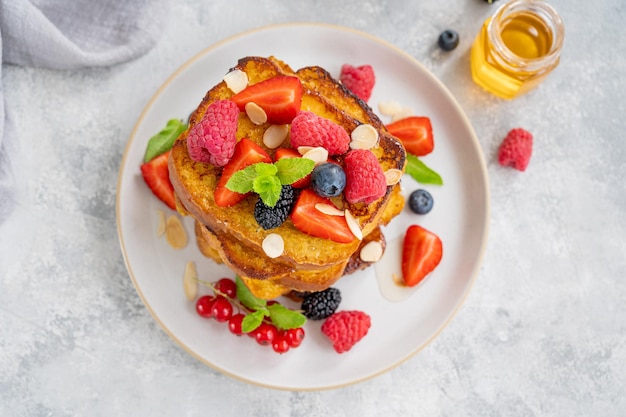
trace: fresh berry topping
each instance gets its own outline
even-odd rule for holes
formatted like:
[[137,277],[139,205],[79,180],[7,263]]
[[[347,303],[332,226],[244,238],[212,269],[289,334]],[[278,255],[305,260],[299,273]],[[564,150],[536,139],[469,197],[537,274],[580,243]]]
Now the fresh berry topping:
[[264,322],[261,325],[251,332],[251,336],[253,336],[256,341],[261,345],[270,345],[275,338],[278,334],[277,328],[273,325]]
[[243,333],[242,328],[242,324],[243,320],[245,317],[245,315],[241,313],[238,313],[234,315],[228,320],[228,327],[230,332],[240,337]]
[[141,165],[140,169],[144,180],[155,196],[159,198],[163,202],[170,208],[174,210],[176,209],[175,203],[174,190],[169,178],[168,159],[170,151],[164,153]]
[[290,347],[293,348],[300,346],[305,336],[305,332],[303,328],[299,327],[297,328],[286,330],[284,335]]
[[235,102],[241,111],[245,111],[245,104],[253,102],[263,109],[267,116],[267,122],[274,124],[290,124],[300,109],[303,89],[300,81],[297,77],[289,76],[278,76],[250,85],[230,99]]
[[271,207],[266,205],[260,198],[255,205],[254,216],[257,222],[263,229],[267,230],[279,227],[288,217],[292,210],[296,200],[296,194],[293,187],[289,185],[283,185],[281,191],[279,199],[275,206]]
[[453,30],[444,30],[440,35],[438,39],[438,45],[442,50],[446,51],[450,51],[454,49],[458,46],[459,42],[459,36],[457,32]]
[[219,322],[225,322],[229,320],[232,316],[233,312],[233,307],[231,303],[227,299],[222,296],[217,296],[212,303],[211,308],[211,313],[214,318]]
[[213,302],[215,299],[215,297],[210,295],[205,295],[200,297],[196,301],[196,311],[198,315],[204,318],[212,318],[212,310],[211,312]]
[[371,94],[375,84],[375,76],[373,68],[369,65],[364,65],[355,67],[345,63],[342,67],[339,79],[344,86],[363,101],[367,102],[371,96]]
[[318,203],[334,205],[329,199],[317,195],[314,191],[309,188],[302,191],[291,214],[291,219],[295,227],[302,232],[317,237],[328,239],[340,243],[351,243],[355,238],[348,225],[344,216],[335,216],[323,213],[315,207]]
[[408,228],[404,238],[402,254],[402,268],[403,278],[405,285],[412,287],[418,284],[425,277],[437,267],[441,260],[443,252],[442,243],[438,236],[418,225],[413,225]]
[[270,163],[271,159],[265,150],[253,142],[244,138],[236,144],[234,153],[231,159],[224,167],[215,191],[214,196],[216,204],[221,207],[229,207],[236,204],[245,198],[248,194],[242,194],[229,190],[225,185],[234,173],[252,164],[260,162],[265,162]]
[[208,163],[218,166],[224,166],[232,157],[237,140],[236,135],[238,121],[239,109],[233,101],[227,100],[220,100],[209,105],[206,112],[200,122],[190,128],[187,140],[187,145],[190,157],[196,161]]
[[314,320],[319,320],[324,319],[332,315],[337,309],[342,299],[340,291],[336,288],[331,288],[318,292],[307,293],[303,300],[301,308],[304,315],[308,318]]
[[222,278],[214,284],[215,291],[227,297],[231,298],[235,298],[237,289],[236,288],[236,283],[232,279],[228,278]]
[[290,133],[290,142],[292,147],[296,149],[301,146],[322,147],[326,149],[330,155],[338,155],[343,154],[348,151],[350,142],[350,136],[344,128],[328,119],[319,116],[309,111],[299,111],[292,123]]
[[401,140],[407,151],[416,156],[423,156],[428,154],[434,150],[434,144],[431,121],[428,117],[410,116],[385,125],[389,133]]
[[[294,149],[288,148],[277,148],[274,154],[274,160],[277,161],[284,158],[300,158],[303,156]],[[310,174],[305,177],[291,184],[292,187],[299,189],[308,187],[310,184],[311,178]]]
[[279,334],[272,342],[272,347],[275,352],[281,354],[285,353],[290,350],[290,345],[288,340],[287,339],[284,334]]
[[346,186],[344,192],[346,200],[350,203],[362,202],[369,204],[385,195],[387,187],[384,173],[376,157],[370,150],[360,149],[350,150],[344,159],[346,178]]
[[533,137],[531,133],[521,128],[517,128],[510,131],[505,138],[500,146],[498,153],[498,161],[501,166],[511,166],[520,171],[525,171],[531,158],[532,153]]
[[434,201],[431,194],[427,191],[423,189],[419,189],[412,192],[409,197],[409,207],[414,213],[424,215],[431,211]]
[[346,184],[346,175],[342,167],[335,163],[328,162],[317,165],[313,170],[311,174],[311,187],[317,194],[323,197],[338,197],[343,191]]
[[325,321],[321,327],[322,333],[327,336],[332,343],[334,348],[337,353],[342,353],[348,351],[367,334],[371,325],[371,320],[370,316],[363,312],[359,311],[341,311],[332,315]]

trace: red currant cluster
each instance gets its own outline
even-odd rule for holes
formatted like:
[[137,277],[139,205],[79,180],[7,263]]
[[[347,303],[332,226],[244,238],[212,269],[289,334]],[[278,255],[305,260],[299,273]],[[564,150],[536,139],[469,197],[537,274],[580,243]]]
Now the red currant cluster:
[[[238,336],[247,335],[255,339],[258,344],[266,346],[271,345],[274,351],[281,354],[286,352],[291,348],[299,347],[306,333],[302,327],[287,329],[280,329],[268,320],[264,320],[260,325],[246,334],[242,328],[243,320],[250,311],[238,302],[236,283],[228,278],[223,278],[211,285],[214,291],[214,295],[203,295],[196,300],[196,312],[203,318],[213,318],[217,321],[223,323],[227,322],[229,331]],[[277,304],[277,300],[267,301],[268,305]]]

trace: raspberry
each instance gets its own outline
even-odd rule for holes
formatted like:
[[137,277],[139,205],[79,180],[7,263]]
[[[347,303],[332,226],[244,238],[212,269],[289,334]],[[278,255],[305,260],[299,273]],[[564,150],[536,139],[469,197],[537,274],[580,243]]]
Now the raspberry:
[[290,137],[291,146],[296,149],[301,146],[322,147],[326,149],[330,155],[339,155],[348,151],[350,142],[350,137],[344,128],[329,120],[321,117],[309,111],[299,111],[291,124]]
[[201,162],[210,163],[217,166],[225,166],[232,156],[237,141],[236,136],[239,109],[233,101],[229,100],[220,100],[211,104],[200,122],[192,127],[189,131],[187,142],[188,150],[191,158],[196,161]]
[[498,161],[501,166],[511,166],[520,171],[525,171],[529,163],[532,152],[533,137],[531,133],[521,128],[517,128],[511,130],[507,135],[500,146],[498,153]]
[[304,315],[311,320],[319,320],[324,319],[330,316],[335,312],[342,300],[341,294],[339,290],[335,288],[328,288],[325,290],[318,292],[307,293],[304,297],[301,308]]
[[325,321],[321,327],[322,333],[328,337],[333,344],[334,349],[338,353],[342,353],[349,350],[368,333],[371,324],[371,320],[370,316],[363,312],[359,311],[341,311],[332,315]]
[[343,85],[347,88],[354,94],[362,100],[366,102],[369,100],[375,83],[375,75],[373,69],[370,65],[363,65],[358,67],[354,67],[348,64],[344,64],[341,69],[340,77],[339,78]]
[[350,151],[346,156],[344,162],[344,167],[346,175],[346,186],[344,190],[345,199],[350,203],[363,202],[368,204],[385,195],[387,186],[383,170],[376,157],[370,150],[362,149],[356,149]]

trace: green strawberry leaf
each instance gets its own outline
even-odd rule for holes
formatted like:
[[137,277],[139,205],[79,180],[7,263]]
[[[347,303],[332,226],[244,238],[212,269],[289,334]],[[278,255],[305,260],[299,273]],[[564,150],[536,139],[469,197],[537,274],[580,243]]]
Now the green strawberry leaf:
[[261,309],[266,310],[266,306],[267,304],[266,300],[261,299],[254,296],[239,276],[236,276],[236,290],[237,297],[244,306],[252,310],[259,310]]
[[285,330],[301,327],[305,324],[306,318],[304,315],[298,312],[287,308],[281,304],[278,303],[267,306],[267,310],[269,310],[269,316],[272,322],[277,328]]
[[260,326],[265,316],[265,312],[262,310],[257,310],[257,311],[247,314],[242,321],[242,333],[248,333],[254,330]]
[[307,158],[282,158],[274,163],[277,169],[277,175],[282,185],[289,185],[305,177],[310,174],[315,166],[315,162]]
[[257,177],[257,173],[254,165],[249,166],[234,173],[231,177],[226,184],[226,188],[230,190],[241,194],[245,194],[253,190],[253,183],[256,177]]
[[278,177],[271,175],[262,175],[255,178],[253,182],[253,189],[261,198],[266,205],[270,207],[274,207],[278,201],[280,197],[282,186]]
[[188,126],[180,120],[176,119],[170,119],[162,130],[149,139],[144,156],[144,162],[148,162],[157,156],[171,149],[175,140]]
[[443,181],[440,175],[436,172],[430,168],[414,155],[407,153],[407,160],[406,173],[408,174],[417,181],[423,184],[443,185]]

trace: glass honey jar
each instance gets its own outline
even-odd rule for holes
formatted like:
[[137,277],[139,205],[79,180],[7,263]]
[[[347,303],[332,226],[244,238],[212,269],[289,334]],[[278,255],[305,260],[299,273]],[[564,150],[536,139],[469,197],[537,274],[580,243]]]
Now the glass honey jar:
[[471,70],[474,81],[486,90],[502,98],[511,99],[534,88],[558,65],[564,38],[564,26],[562,20],[556,11],[543,0],[513,0],[499,7],[493,16],[485,21],[471,49]]

